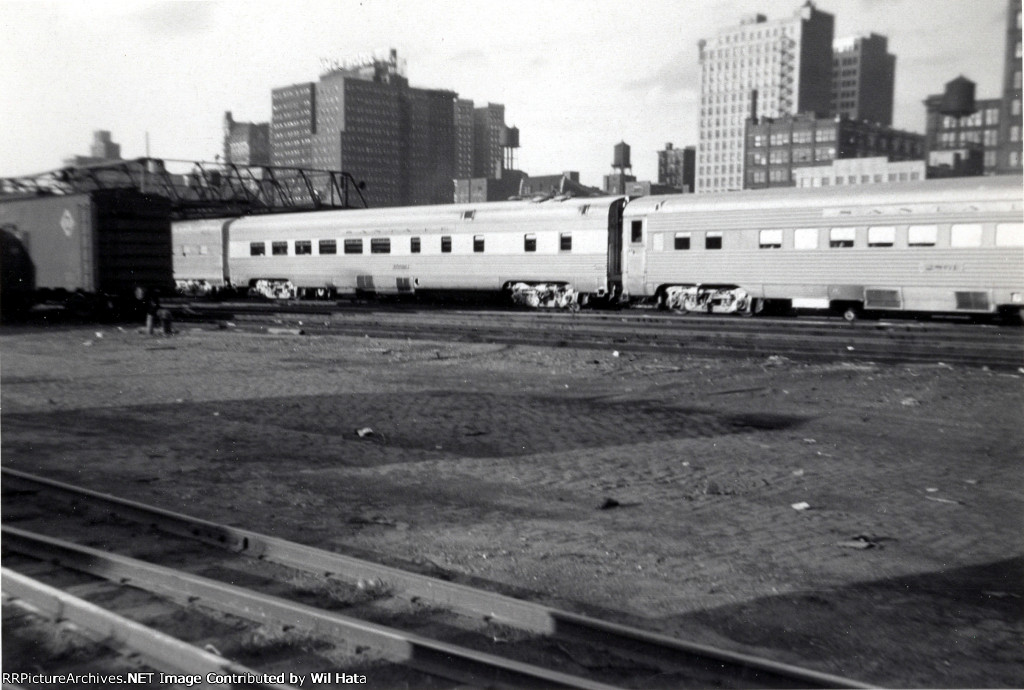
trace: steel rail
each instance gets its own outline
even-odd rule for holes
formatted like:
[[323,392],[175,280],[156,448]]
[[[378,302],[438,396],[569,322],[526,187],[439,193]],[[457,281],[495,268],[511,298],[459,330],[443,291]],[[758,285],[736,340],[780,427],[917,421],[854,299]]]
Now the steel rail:
[[382,657],[426,673],[463,683],[516,690],[522,688],[577,688],[587,690],[612,690],[614,686],[473,650],[253,591],[189,573],[10,527],[0,529],[4,548],[119,583],[190,603],[195,603],[265,624],[295,627],[343,640],[350,649],[368,648],[379,652]]
[[[69,622],[103,645],[122,653],[126,651],[137,654],[146,665],[172,674],[232,676],[260,679],[267,675],[236,663],[102,608],[91,603],[5,567],[0,567],[3,600],[22,605],[28,609],[56,622]],[[291,690],[291,685],[247,680],[246,686]]]
[[750,655],[677,639],[625,625],[613,623],[363,560],[238,528],[212,522],[40,477],[9,468],[0,468],[5,487],[43,487],[74,497],[84,496],[104,504],[121,514],[160,529],[321,576],[348,580],[375,579],[401,589],[407,598],[430,601],[464,613],[538,634],[605,646],[627,657],[654,664],[665,672],[712,674],[720,678],[724,676],[760,687],[853,688],[874,687],[853,680]]
[[[371,335],[386,338],[450,339],[546,346],[556,345],[587,348],[615,346],[633,351],[685,353],[706,356],[721,354],[732,356],[775,354],[802,360],[870,360],[888,363],[919,363],[940,362],[1014,369],[1024,366],[1024,344],[1017,329],[964,330],[953,325],[882,323],[832,324],[733,318],[682,318],[666,314],[589,312],[584,314],[503,312],[497,311],[427,313],[409,310],[314,313],[284,310],[272,304],[272,309],[246,309],[231,316],[240,328],[272,327],[278,324],[299,325],[304,333]],[[216,308],[185,317],[225,319]]]

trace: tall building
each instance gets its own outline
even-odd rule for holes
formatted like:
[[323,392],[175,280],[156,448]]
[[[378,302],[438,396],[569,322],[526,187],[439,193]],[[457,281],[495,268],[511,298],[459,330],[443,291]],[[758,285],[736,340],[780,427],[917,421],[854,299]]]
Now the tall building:
[[796,185],[794,170],[805,167],[827,165],[838,159],[884,157],[891,161],[923,160],[925,147],[924,135],[894,129],[862,120],[829,117],[820,119],[808,113],[776,119],[767,118],[747,122],[747,154],[745,188],[758,189]]
[[273,166],[308,168],[312,168],[312,137],[317,133],[316,118],[317,84],[310,82],[272,89],[271,153],[271,162]]
[[831,114],[848,117],[853,120],[864,120],[884,125],[892,125],[894,94],[896,57],[888,52],[886,36],[873,34],[840,38],[833,42],[833,72],[831,106]]
[[502,175],[506,132],[506,126],[504,120],[504,105],[490,103],[486,106],[474,110],[474,176],[495,179],[500,179]]
[[367,185],[363,193],[371,206],[384,206],[451,203],[453,196],[453,180],[480,172],[479,177],[501,177],[505,131],[503,105],[491,104],[481,109],[449,90],[415,88],[408,85],[403,62],[392,49],[387,57],[369,56],[349,63],[328,62],[318,82],[299,84],[273,90],[273,115],[271,136],[274,164],[328,170],[343,170]]
[[694,191],[695,161],[696,151],[695,147],[674,148],[670,142],[665,144],[665,149],[657,152],[658,158],[658,184],[680,191],[692,193]]
[[234,120],[231,111],[226,111],[224,119],[224,131],[223,160],[230,164],[264,166],[270,164],[270,131],[268,123],[260,123],[238,122]]
[[455,152],[455,178],[460,179],[472,178],[474,173],[474,104],[472,100],[459,98],[454,102]]
[[1006,41],[1004,55],[1003,93],[1001,106],[1002,112],[999,137],[999,146],[995,168],[996,173],[1021,173],[1022,167],[1022,0],[1008,0]]
[[701,101],[697,155],[696,191],[700,193],[743,189],[744,183],[744,125],[748,117],[776,117],[803,112],[827,115],[831,104],[833,15],[816,10],[811,0],[807,1],[789,17],[770,21],[760,13],[743,19],[739,25],[722,30],[713,38],[700,41]]

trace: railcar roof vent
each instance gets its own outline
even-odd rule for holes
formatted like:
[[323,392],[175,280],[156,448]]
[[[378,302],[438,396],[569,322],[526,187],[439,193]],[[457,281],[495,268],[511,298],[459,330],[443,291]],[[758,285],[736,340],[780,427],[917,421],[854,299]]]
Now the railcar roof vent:
[[475,216],[475,210],[467,210],[462,213],[462,220],[474,220]]

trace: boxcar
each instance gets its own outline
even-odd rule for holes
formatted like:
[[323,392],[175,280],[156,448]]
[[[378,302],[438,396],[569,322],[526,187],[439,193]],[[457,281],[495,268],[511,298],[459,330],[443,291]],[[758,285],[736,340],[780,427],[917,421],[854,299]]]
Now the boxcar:
[[851,319],[863,311],[893,311],[983,313],[1021,310],[1024,293],[1024,225],[1022,221],[1022,179],[1014,175],[867,186],[770,190],[711,195],[652,196],[632,200],[624,210],[623,284],[629,298],[655,299],[673,309],[754,313],[765,305],[836,310]]
[[119,307],[131,307],[137,288],[171,291],[172,285],[170,201],[126,190],[107,190],[60,196],[10,198],[0,202],[0,226],[5,232],[4,273],[10,268],[6,262],[16,258],[20,261],[18,271],[23,277],[17,287],[25,303],[45,301],[59,302],[86,312],[105,311]]

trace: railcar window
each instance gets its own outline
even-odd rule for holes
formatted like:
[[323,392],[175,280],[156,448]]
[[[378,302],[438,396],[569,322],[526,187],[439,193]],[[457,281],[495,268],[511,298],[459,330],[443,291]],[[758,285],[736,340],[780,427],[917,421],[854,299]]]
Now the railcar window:
[[336,240],[320,240],[318,248],[320,255],[333,255],[337,253],[337,245]]
[[344,254],[363,254],[363,243],[362,239],[346,239],[344,242]]
[[295,243],[295,255],[312,255],[312,245],[311,241],[307,240],[297,240]]
[[524,234],[524,252],[536,252],[536,234]]
[[473,220],[475,217],[475,210],[471,210],[469,211],[465,211],[462,216],[464,220]]
[[817,228],[801,228],[794,230],[794,249],[802,250],[811,249],[817,249],[818,245],[818,235],[819,233]]
[[973,247],[977,247],[981,246],[982,225],[978,224],[958,224],[951,226],[950,242],[950,246],[956,248]]
[[371,254],[386,254],[390,253],[390,238],[371,238]]
[[868,247],[893,247],[895,239],[895,226],[874,226],[868,228]]
[[476,235],[473,239],[473,251],[476,253],[480,253],[484,252],[485,244],[484,235]]
[[1020,223],[1005,223],[996,225],[996,246],[1004,246],[1017,247],[1024,246],[1024,224]]
[[421,252],[421,239],[418,237],[411,237],[410,240],[410,252],[415,254]]
[[855,228],[832,228],[830,231],[830,248],[850,248],[854,246],[855,232]]
[[250,256],[261,256],[265,255],[266,251],[264,242],[250,242]]
[[913,247],[926,247],[935,246],[937,242],[938,228],[936,225],[917,225],[908,227],[908,246]]
[[560,233],[560,242],[559,246],[561,251],[567,251],[567,252],[572,250],[572,237],[571,233]]
[[638,243],[642,242],[642,238],[643,220],[635,220],[631,222],[631,243]]
[[288,255],[288,245],[287,241],[273,241],[272,244],[272,254],[276,256],[281,255]]
[[708,231],[705,235],[705,249],[712,250],[718,250],[722,248],[723,235],[721,231]]
[[759,247],[762,249],[781,249],[782,245],[782,230],[761,230],[759,236]]
[[676,232],[674,236],[674,250],[689,250],[691,246],[691,232]]
[[452,236],[441,236],[441,253],[451,253],[452,249]]

